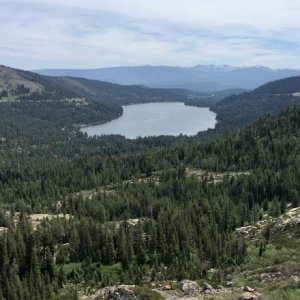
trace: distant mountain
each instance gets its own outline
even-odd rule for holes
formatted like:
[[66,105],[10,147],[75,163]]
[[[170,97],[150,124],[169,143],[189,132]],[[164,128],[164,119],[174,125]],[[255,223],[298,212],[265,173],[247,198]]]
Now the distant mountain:
[[120,67],[93,69],[52,69],[36,70],[37,73],[50,76],[68,76],[107,81],[114,83],[129,85],[145,85],[150,87],[169,88],[179,88],[186,89],[197,92],[212,92],[231,89],[254,89],[270,81],[300,75],[300,70],[288,69],[273,69],[261,66],[245,67],[236,67],[225,65],[218,66],[214,65],[198,65],[193,67],[148,66],[126,67]]

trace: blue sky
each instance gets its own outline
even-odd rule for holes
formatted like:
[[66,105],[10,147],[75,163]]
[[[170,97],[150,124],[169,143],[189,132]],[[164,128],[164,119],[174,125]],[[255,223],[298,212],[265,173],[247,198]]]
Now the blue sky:
[[27,69],[50,68],[93,68],[126,65],[156,65],[189,66],[200,64],[260,65],[276,68],[300,68],[300,0],[162,0],[20,0],[0,1],[0,64]]

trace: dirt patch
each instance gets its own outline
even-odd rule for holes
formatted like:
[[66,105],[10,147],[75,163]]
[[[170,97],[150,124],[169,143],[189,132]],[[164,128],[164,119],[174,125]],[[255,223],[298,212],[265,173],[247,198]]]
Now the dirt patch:
[[1,235],[6,232],[7,232],[8,229],[5,227],[0,227],[0,235]]
[[17,71],[13,69],[8,67],[0,66],[0,89],[8,90],[16,88],[19,85],[23,85],[27,88],[29,88],[31,92],[39,92],[43,90],[43,86],[39,84],[22,77]]
[[238,172],[225,172],[221,173],[208,171],[200,169],[191,168],[187,168],[186,171],[186,175],[189,177],[194,177],[201,181],[206,181],[209,183],[215,183],[213,184],[219,183],[223,181],[225,177],[231,178],[235,178],[239,176],[246,176],[251,174],[251,172],[250,171]]
[[60,218],[66,218],[67,220],[70,219],[71,215],[69,214],[56,214],[58,215],[52,214],[33,214],[29,216],[32,223],[34,229],[36,229],[38,225],[40,225],[43,220],[50,220]]

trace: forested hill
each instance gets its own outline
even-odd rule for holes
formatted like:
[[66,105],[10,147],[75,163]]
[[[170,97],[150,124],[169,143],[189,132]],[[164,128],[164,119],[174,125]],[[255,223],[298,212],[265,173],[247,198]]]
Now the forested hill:
[[271,82],[260,87],[250,92],[237,95],[232,95],[223,99],[214,106],[213,109],[217,114],[218,123],[217,128],[220,130],[230,130],[239,128],[252,123],[264,114],[271,113],[275,113],[285,109],[287,107],[297,103],[300,101],[300,76],[296,77],[292,77]]
[[291,94],[299,92],[300,94],[300,76],[295,76],[297,77],[291,77],[283,79],[270,82],[254,90],[255,91],[252,92],[262,94],[260,93],[267,94]]

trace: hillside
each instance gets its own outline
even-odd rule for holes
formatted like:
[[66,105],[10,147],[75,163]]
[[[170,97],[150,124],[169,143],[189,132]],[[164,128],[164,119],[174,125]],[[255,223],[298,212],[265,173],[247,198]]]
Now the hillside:
[[0,66],[0,92],[6,91],[12,93],[17,92],[17,88],[20,86],[24,86],[25,89],[29,89],[32,92],[39,92],[41,91],[43,87],[38,82],[34,82],[31,77],[29,79],[26,75],[27,73],[23,71],[6,67],[4,66]]
[[254,93],[258,93],[283,94],[287,94],[300,93],[300,76],[295,77],[286,78],[284,79],[271,82],[270,82],[254,90]]
[[230,130],[235,129],[252,123],[264,114],[271,113],[275,113],[285,109],[287,107],[295,104],[300,101],[300,77],[290,77],[268,83],[250,92],[237,95],[232,95],[221,100],[212,108],[217,114],[218,124],[216,128]]
[[79,77],[91,79],[102,80],[126,85],[139,84],[151,87],[170,88],[182,88],[197,92],[213,92],[230,89],[253,89],[270,81],[287,77],[299,75],[300,70],[284,69],[280,69],[276,70],[261,66],[245,67],[235,67],[226,65],[222,66],[210,65],[199,65],[192,67],[177,67],[155,66],[119,67],[112,68],[92,69],[53,69],[37,70],[36,72],[43,75],[56,76],[66,76]]

